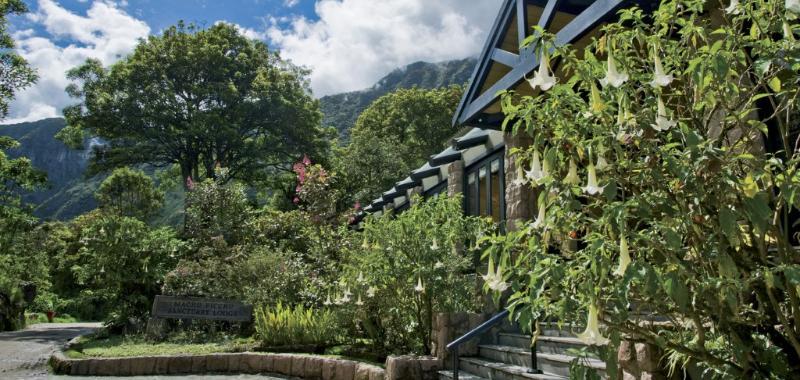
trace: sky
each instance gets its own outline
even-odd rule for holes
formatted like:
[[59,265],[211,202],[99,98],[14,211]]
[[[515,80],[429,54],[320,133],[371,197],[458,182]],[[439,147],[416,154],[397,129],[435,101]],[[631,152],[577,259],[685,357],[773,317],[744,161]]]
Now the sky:
[[142,38],[162,31],[181,20],[207,26],[220,22],[235,24],[248,37],[264,41],[272,49],[279,50],[284,58],[311,70],[311,86],[316,97],[368,88],[394,69],[418,61],[438,62],[478,55],[503,0],[26,0],[31,12],[10,18],[10,30],[17,44],[17,50],[37,71],[40,78],[34,86],[19,92],[12,103],[9,116],[3,123],[8,124],[61,116],[62,108],[76,101],[67,96],[64,90],[69,83],[64,73],[89,58],[96,58],[108,66],[127,56]]

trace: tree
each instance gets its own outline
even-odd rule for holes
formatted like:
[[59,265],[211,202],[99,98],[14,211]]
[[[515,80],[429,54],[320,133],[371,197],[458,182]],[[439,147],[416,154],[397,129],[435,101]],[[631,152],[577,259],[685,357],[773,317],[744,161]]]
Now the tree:
[[164,194],[155,188],[153,180],[141,170],[134,170],[126,167],[117,169],[105,180],[101,184],[95,195],[101,208],[128,217],[144,220],[154,215],[163,206]]
[[800,369],[800,268],[797,257],[794,216],[800,205],[800,160],[797,129],[800,62],[800,45],[796,40],[798,5],[782,1],[713,2],[681,0],[662,3],[651,15],[635,8],[621,11],[619,22],[606,25],[600,36],[580,52],[570,46],[554,46],[554,36],[542,32],[536,45],[541,55],[549,54],[566,69],[555,75],[545,67],[537,72],[532,84],[546,83],[536,97],[507,93],[502,100],[508,131],[535,137],[531,148],[519,150],[519,159],[531,168],[522,179],[539,192],[540,217],[520,230],[498,238],[486,257],[499,267],[490,286],[497,296],[508,284],[512,290],[507,307],[524,327],[543,317],[587,327],[578,337],[593,345],[608,343],[607,369],[614,370],[621,340],[647,343],[663,351],[663,362],[677,372],[698,367],[704,378],[793,378]]
[[413,170],[422,165],[430,155],[437,153],[446,147],[447,142],[458,131],[451,126],[452,117],[460,100],[463,88],[456,86],[446,88],[429,90],[415,88],[409,89],[402,89],[379,98],[360,115],[352,131],[350,145],[340,149],[335,159],[334,166],[341,176],[347,194],[354,194],[354,200],[367,202],[392,187],[394,183],[404,178]]
[[14,50],[15,44],[7,29],[8,22],[7,17],[13,14],[18,15],[27,12],[27,7],[23,1],[19,0],[5,0],[0,3],[0,119],[7,117],[10,102],[13,98],[17,90],[27,87],[36,81],[37,77],[35,72],[22,57],[17,54]]
[[289,171],[292,163],[305,154],[320,155],[324,148],[323,133],[318,102],[311,96],[307,80],[307,71],[291,65],[261,42],[247,39],[233,25],[219,24],[205,30],[179,23],[158,36],[152,36],[140,43],[131,55],[107,69],[95,59],[71,70],[68,75],[74,82],[66,91],[82,102],[63,110],[69,126],[59,135],[61,139],[78,147],[87,133],[102,138],[105,143],[95,148],[92,168],[96,170],[147,163],[157,166],[178,165],[183,179],[215,178],[215,167],[222,166],[229,170],[229,179],[238,179],[250,183],[263,180],[278,171]]

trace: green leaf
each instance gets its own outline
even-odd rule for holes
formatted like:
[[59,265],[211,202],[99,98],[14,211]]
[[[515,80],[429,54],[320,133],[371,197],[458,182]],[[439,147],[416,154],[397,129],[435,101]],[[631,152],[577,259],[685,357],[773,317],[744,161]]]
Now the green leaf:
[[728,240],[732,246],[737,247],[740,245],[738,234],[738,225],[736,216],[732,210],[728,207],[725,207],[720,210],[719,216],[719,220],[720,226],[724,235],[728,238]]
[[688,288],[684,282],[679,277],[676,272],[669,272],[664,279],[664,289],[667,294],[676,304],[681,310],[685,310],[688,305],[688,301],[689,297],[688,292]]
[[769,87],[775,92],[780,92],[782,87],[781,80],[777,77],[773,77],[768,83]]
[[744,204],[748,218],[755,230],[756,234],[760,235],[764,234],[767,230],[768,225],[770,221],[772,211],[768,202],[768,195],[762,192],[751,198],[744,198]]

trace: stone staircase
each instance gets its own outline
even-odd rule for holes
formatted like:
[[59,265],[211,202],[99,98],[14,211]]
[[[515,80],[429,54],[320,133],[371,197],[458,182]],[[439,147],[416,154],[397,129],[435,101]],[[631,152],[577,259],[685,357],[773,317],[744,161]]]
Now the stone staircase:
[[[570,350],[580,350],[587,347],[568,330],[559,329],[555,324],[541,323],[542,335],[539,336],[537,344],[537,366],[544,373],[538,374],[527,373],[531,365],[530,336],[523,334],[512,326],[505,325],[493,333],[487,333],[478,346],[478,356],[459,357],[459,380],[543,380],[568,379],[572,363],[577,360],[583,366],[595,370],[602,378],[606,378],[604,361],[593,358],[578,358],[570,354]],[[439,371],[439,380],[450,380],[454,378],[451,370]]]

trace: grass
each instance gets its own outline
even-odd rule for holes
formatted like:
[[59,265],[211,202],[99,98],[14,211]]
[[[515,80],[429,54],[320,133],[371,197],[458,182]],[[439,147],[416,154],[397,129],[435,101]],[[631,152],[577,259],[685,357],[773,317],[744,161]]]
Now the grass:
[[164,342],[152,342],[141,336],[105,336],[101,335],[89,336],[80,339],[77,345],[65,353],[69,357],[74,359],[89,358],[131,357],[144,356],[185,355],[196,355],[216,353],[241,352],[251,350],[257,343],[251,338],[232,338],[224,336],[209,337],[205,342],[197,342],[182,336],[173,337]]

